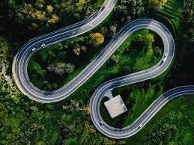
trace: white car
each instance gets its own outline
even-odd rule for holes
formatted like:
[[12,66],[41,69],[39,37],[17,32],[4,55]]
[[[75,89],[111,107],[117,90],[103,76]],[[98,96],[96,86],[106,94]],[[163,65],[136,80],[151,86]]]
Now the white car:
[[166,61],[167,57],[166,59],[166,55],[164,55],[163,62]]
[[104,125],[104,122],[102,121],[99,122],[101,123],[99,124]]
[[36,49],[37,48],[33,48],[32,51],[34,52]]
[[142,128],[142,124],[140,124],[138,128]]
[[45,47],[45,44],[41,44],[41,47]]

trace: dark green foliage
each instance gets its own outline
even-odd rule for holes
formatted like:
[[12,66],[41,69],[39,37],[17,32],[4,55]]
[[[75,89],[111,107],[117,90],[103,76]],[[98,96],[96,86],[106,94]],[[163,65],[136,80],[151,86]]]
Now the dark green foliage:
[[[194,121],[194,96],[190,97],[186,96],[171,102],[160,111],[143,130],[136,135],[126,140],[117,140],[109,139],[98,132],[93,125],[88,114],[88,103],[94,91],[99,85],[107,80],[148,68],[158,62],[162,54],[162,46],[161,41],[156,34],[146,30],[142,30],[128,38],[116,52],[112,57],[112,61],[108,60],[91,78],[72,95],[63,101],[53,104],[44,104],[36,103],[20,93],[13,82],[11,71],[12,58],[26,41],[33,37],[62,27],[74,23],[83,19],[101,6],[103,0],[89,0],[84,4],[77,4],[83,1],[74,0],[66,0],[56,1],[45,0],[29,1],[3,0],[0,4],[0,31],[1,35],[0,40],[0,144],[10,144],[55,145],[76,145],[83,144],[87,145],[100,144],[158,145],[180,144],[185,145],[193,144]],[[53,45],[48,49],[44,49],[35,54],[30,61],[28,72],[32,82],[41,88],[51,90],[59,88],[76,76],[102,49],[117,32],[124,25],[129,21],[137,18],[141,16],[152,17],[152,14],[159,13],[170,21],[179,37],[175,41],[177,45],[176,51],[176,55],[172,69],[156,79],[120,88],[114,90],[113,95],[121,94],[129,110],[117,119],[112,121],[112,125],[118,126],[118,121],[120,126],[126,126],[133,122],[160,94],[173,87],[179,85],[186,85],[194,83],[193,71],[192,66],[194,61],[193,58],[193,0],[168,0],[165,6],[158,11],[148,8],[147,1],[139,0],[120,0],[112,14],[100,25],[90,32],[81,36]],[[93,48],[89,42],[91,33],[101,33],[105,38],[105,42],[99,47]],[[32,16],[30,9],[36,12],[45,12],[44,17],[41,19]],[[25,13],[26,5],[32,7],[28,9],[30,14]],[[160,21],[170,28],[163,19],[155,18]],[[154,35],[154,42],[151,40]]]

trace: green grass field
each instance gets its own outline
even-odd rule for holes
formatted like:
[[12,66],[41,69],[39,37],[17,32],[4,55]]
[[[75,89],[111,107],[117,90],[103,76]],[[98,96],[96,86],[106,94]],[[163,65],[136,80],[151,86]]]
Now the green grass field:
[[179,33],[180,34],[181,29],[182,25],[181,22],[183,15],[182,17],[183,8],[183,4],[182,0],[168,0],[166,5],[165,5],[163,9],[161,9],[159,13],[164,17],[170,20],[171,21],[174,28],[178,36]]
[[[102,103],[101,108],[101,110],[105,120],[110,124],[113,126],[118,127],[123,127],[128,125],[134,121],[149,105],[153,100],[154,102],[155,98],[162,93],[162,89],[161,85],[158,84],[153,81],[154,82],[153,84],[149,84],[149,86],[147,90],[142,89],[139,85],[140,83],[137,85],[132,85],[125,87],[117,88],[113,90],[113,95],[115,96],[121,94],[121,96],[126,104],[129,111],[120,116],[119,116],[112,120],[110,117],[107,117],[107,112]],[[131,44],[132,40],[137,39],[138,34],[146,35],[147,31],[148,30],[141,30],[137,32],[136,32],[129,37],[124,42],[115,53],[116,54],[120,56],[122,56],[119,62],[116,66],[113,66],[112,70],[122,70],[122,67],[120,69],[119,66],[125,66],[125,65],[130,66],[131,72],[125,73],[128,74],[150,68],[150,67],[155,65],[161,58],[162,54],[159,56],[155,58],[154,56],[154,52],[152,47],[148,46],[148,48],[139,48],[135,46],[131,46]],[[152,32],[149,33],[153,33],[157,41],[154,42],[157,44],[161,44],[161,41],[158,37],[160,37]],[[125,52],[125,48],[129,48],[129,52]],[[114,71],[119,74],[119,71]],[[155,88],[158,88],[156,93]],[[134,102],[134,99],[136,103],[132,103]],[[144,100],[141,99],[144,98]]]

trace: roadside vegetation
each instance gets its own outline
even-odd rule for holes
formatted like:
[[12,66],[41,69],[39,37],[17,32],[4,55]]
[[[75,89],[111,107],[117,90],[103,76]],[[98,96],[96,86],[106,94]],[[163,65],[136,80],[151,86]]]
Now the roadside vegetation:
[[[145,30],[140,30],[131,35],[115,53],[110,59],[111,61],[113,56],[118,56],[119,60],[118,61],[118,66],[123,66],[123,68],[120,68],[121,72],[121,76],[136,72],[147,69],[153,66],[159,62],[162,56],[163,52],[162,40],[158,35],[151,31]],[[124,101],[129,111],[113,119],[106,115],[108,113],[104,105],[105,100],[101,102],[101,112],[104,120],[114,127],[123,127],[127,126],[131,123],[146,109],[148,104],[152,102],[161,94],[163,89],[161,84],[153,84],[149,81],[138,83],[135,85],[130,85],[126,87],[117,88],[113,90],[113,96],[120,95]],[[143,102],[141,98],[147,98]],[[123,61],[125,63],[119,63]],[[112,61],[115,62],[117,61]]]
[[[163,53],[163,46],[160,37],[152,31],[144,30],[140,30],[129,37],[97,72],[82,86],[72,95],[66,99],[57,103],[51,104],[40,104],[29,99],[18,90],[12,78],[11,66],[14,56],[21,47],[31,38],[60,28],[74,23],[84,19],[101,6],[103,0],[71,0],[53,1],[45,0],[29,1],[3,0],[0,4],[0,102],[0,144],[29,144],[36,145],[57,144],[70,145],[74,144],[93,145],[109,144],[116,145],[122,144],[139,145],[171,145],[169,144],[185,145],[194,144],[193,134],[194,130],[193,119],[194,121],[194,96],[184,96],[168,103],[136,136],[123,140],[115,140],[105,137],[96,130],[90,119],[88,103],[95,89],[102,83],[113,78],[142,70],[150,67],[157,63],[161,58]],[[103,118],[113,126],[123,127],[128,125],[134,121],[160,94],[176,86],[183,85],[194,84],[194,70],[192,67],[194,60],[194,21],[193,10],[194,4],[193,0],[149,0],[145,1],[141,0],[121,0],[108,18],[96,28],[85,34],[54,45],[40,51],[34,55],[30,61],[28,68],[28,72],[33,83],[39,88],[47,90],[53,90],[59,88],[70,81],[73,78],[88,64],[90,63],[109,42],[119,30],[123,26],[130,21],[142,17],[147,17],[154,18],[164,24],[169,28],[175,39],[176,47],[176,55],[173,63],[170,69],[162,75],[155,79],[115,89],[112,94],[116,95],[121,94],[122,98],[125,102],[129,111],[113,120],[107,117]],[[107,112],[102,103],[102,114],[108,116]]]
[[[167,25],[170,29],[174,36],[176,44],[176,54],[174,64],[168,72],[166,76],[162,75],[155,79],[120,88],[113,91],[114,95],[121,94],[122,98],[125,102],[128,107],[129,111],[116,118],[112,120],[109,117],[103,118],[113,126],[119,127],[123,127],[129,125],[143,113],[143,112],[159,95],[168,90],[174,87],[182,85],[193,84],[193,78],[192,74],[194,69],[190,69],[191,64],[193,61],[193,29],[192,22],[193,18],[192,11],[193,1],[177,1],[169,0],[162,8],[158,9],[151,9],[152,13],[155,12],[152,16]],[[191,120],[193,120],[193,109],[192,105],[193,101],[193,95],[189,96],[185,96],[172,101],[163,108],[146,126],[143,130],[133,137],[127,139],[127,144],[161,144],[159,145],[168,144],[186,144],[193,144],[193,124]],[[102,104],[102,114],[104,115],[108,113]],[[134,143],[134,140],[138,140],[138,139],[142,138],[142,140]],[[186,115],[190,114],[189,117]]]

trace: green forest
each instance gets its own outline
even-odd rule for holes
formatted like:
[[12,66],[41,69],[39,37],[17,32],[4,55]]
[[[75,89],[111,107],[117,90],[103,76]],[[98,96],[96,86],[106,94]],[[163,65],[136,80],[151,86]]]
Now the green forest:
[[[121,144],[134,145],[190,145],[194,144],[194,95],[180,97],[172,101],[162,108],[140,132],[130,138],[119,140],[110,139],[100,133],[95,127],[90,119],[89,106],[90,99],[96,88],[105,81],[121,76],[149,68],[159,62],[163,54],[163,46],[161,38],[155,33],[149,30],[144,29],[136,32],[127,38],[123,43],[101,68],[84,84],[68,98],[57,103],[47,104],[41,104],[30,99],[19,91],[13,79],[12,72],[12,66],[13,58],[19,50],[26,42],[34,37],[50,32],[75,23],[85,19],[98,9],[100,8],[104,0],[2,0],[0,4],[0,115],[0,144],[17,145],[103,145],[117,145]],[[152,18],[164,24],[169,29],[172,34],[176,44],[176,50],[175,57],[170,67],[161,75],[156,78],[135,84],[118,88],[113,90],[113,95],[121,95],[129,111],[113,119],[109,117],[102,101],[101,112],[103,119],[111,125],[117,127],[124,127],[130,124],[140,116],[143,112],[155,99],[168,90],[177,86],[194,84],[194,71],[193,67],[194,57],[194,0],[118,0],[116,6],[109,16],[100,25],[83,35],[60,42],[39,51],[33,55],[29,62],[28,69],[29,76],[33,84],[40,89],[49,90],[54,90],[63,86],[71,80],[93,60],[110,41],[123,26],[132,21],[139,18]]]

